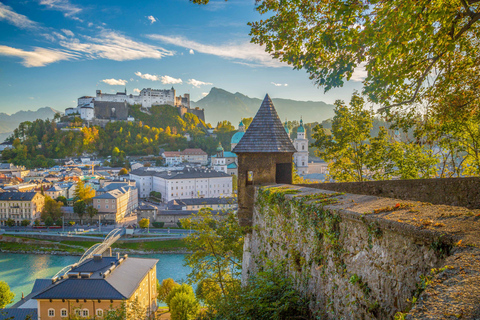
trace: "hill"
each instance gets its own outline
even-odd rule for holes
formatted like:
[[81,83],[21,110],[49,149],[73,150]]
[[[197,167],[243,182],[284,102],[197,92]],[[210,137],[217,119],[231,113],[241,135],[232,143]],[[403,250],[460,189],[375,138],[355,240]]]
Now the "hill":
[[[215,127],[218,122],[225,120],[229,121],[235,125],[243,118],[254,117],[264,98],[251,98],[241,93],[232,93],[222,89],[213,87],[208,95],[196,102],[192,102],[193,107],[205,108],[206,123],[210,123]],[[334,116],[334,106],[321,101],[301,101],[277,98],[273,98],[272,100],[279,115],[282,121],[286,118],[290,120],[299,120],[301,115],[308,119],[308,122],[321,122]]]
[[11,135],[14,129],[17,128],[20,123],[26,121],[33,121],[37,119],[43,119],[41,120],[49,119],[53,119],[54,115],[60,111],[58,111],[49,107],[44,107],[34,111],[19,111],[15,113],[10,115],[5,113],[0,113],[0,142],[3,142],[7,137]]

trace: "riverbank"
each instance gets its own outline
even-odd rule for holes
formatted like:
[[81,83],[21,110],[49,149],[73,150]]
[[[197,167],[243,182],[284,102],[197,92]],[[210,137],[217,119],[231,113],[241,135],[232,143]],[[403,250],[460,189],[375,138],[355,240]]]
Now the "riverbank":
[[[99,241],[77,241],[67,240],[61,241],[39,240],[19,236],[7,235],[2,235],[0,238],[0,252],[11,253],[45,254],[56,255],[68,255],[81,256],[86,250]],[[137,254],[139,255],[161,253],[189,253],[183,240],[163,240],[161,241],[113,243],[112,247],[112,251],[122,254]]]

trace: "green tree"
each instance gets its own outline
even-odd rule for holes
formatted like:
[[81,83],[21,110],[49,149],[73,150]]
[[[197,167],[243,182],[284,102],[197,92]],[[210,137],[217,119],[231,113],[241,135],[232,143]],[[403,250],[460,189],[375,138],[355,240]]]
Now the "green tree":
[[45,220],[45,225],[48,226],[53,226],[54,222],[53,218],[51,216],[47,216]]
[[144,218],[140,220],[139,223],[140,228],[144,229],[148,228],[149,224],[150,224],[150,220],[148,218]]
[[15,221],[13,219],[9,218],[5,221],[5,224],[10,227],[14,226],[15,225]]
[[188,295],[194,295],[193,287],[185,283],[183,284],[174,286],[170,291],[165,298],[165,302],[169,308],[170,310],[171,308],[171,302],[174,297],[178,294],[180,293],[184,293]]
[[26,226],[30,225],[30,221],[25,219],[26,220],[22,220],[21,222],[21,226],[28,227]]
[[159,284],[157,279],[157,300],[160,302],[166,302],[166,298],[171,291],[176,287],[180,285],[170,278],[168,278],[163,280],[161,284]]
[[195,292],[195,294],[198,300],[203,301],[206,305],[211,306],[215,305],[218,300],[221,299],[222,293],[221,289],[217,282],[210,279],[202,279],[197,285]]
[[95,208],[91,205],[90,205],[86,207],[86,214],[90,217],[90,221],[92,221],[93,217],[95,217],[98,213],[98,209]]
[[73,208],[74,214],[75,212],[78,216],[82,224],[82,217],[85,215],[86,211],[86,203],[82,200],[76,200],[78,201],[74,202]]
[[227,212],[225,216],[213,215],[211,208],[202,208],[198,213],[193,215],[192,219],[181,219],[182,226],[186,229],[191,229],[195,231],[185,238],[188,249],[194,253],[185,257],[186,265],[190,266],[192,270],[188,277],[190,283],[197,283],[204,279],[209,279],[216,282],[221,289],[223,296],[227,293],[229,286],[234,286],[238,284],[235,279],[238,279],[241,273],[241,263],[243,255],[243,230],[238,224],[238,219],[235,213],[232,211]]
[[44,208],[43,206],[41,216],[43,221],[45,221],[47,217],[52,217],[53,220],[56,220],[62,216],[61,208],[63,204],[63,202],[53,200],[51,197],[47,196],[45,198]]
[[0,281],[0,309],[2,309],[14,301],[15,294],[11,291],[9,285],[4,281]]
[[62,206],[67,206],[67,201],[66,197],[62,196],[57,197],[55,200],[58,202],[60,202],[64,205]]
[[[422,101],[432,105],[441,112],[451,110],[465,114],[479,107],[480,80],[477,68],[480,63],[480,54],[477,41],[480,37],[480,0],[430,1],[426,0],[414,1],[393,0],[389,1],[346,1],[341,0],[300,2],[295,0],[257,0],[256,10],[263,16],[260,21],[250,23],[252,42],[263,45],[273,57],[291,65],[296,69],[305,69],[316,84],[328,90],[343,86],[346,80],[351,79],[356,68],[365,67],[367,75],[364,81],[364,91],[371,101],[387,106],[406,105]],[[194,3],[208,4],[209,0],[193,0]]]
[[171,320],[185,320],[196,319],[196,316],[199,311],[200,307],[198,301],[197,301],[193,292],[191,293],[180,292],[173,297],[170,302]]

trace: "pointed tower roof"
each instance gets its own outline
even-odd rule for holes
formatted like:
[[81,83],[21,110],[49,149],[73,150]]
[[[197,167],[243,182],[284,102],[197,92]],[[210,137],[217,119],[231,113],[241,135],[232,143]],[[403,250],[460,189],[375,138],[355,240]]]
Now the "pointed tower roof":
[[267,93],[255,117],[241,140],[234,148],[233,152],[238,153],[242,153],[255,152],[260,153],[283,152],[296,152],[296,151],[281,122],[270,98]]
[[300,126],[298,127],[297,132],[305,132],[305,130],[303,124],[303,119],[301,118],[300,122]]

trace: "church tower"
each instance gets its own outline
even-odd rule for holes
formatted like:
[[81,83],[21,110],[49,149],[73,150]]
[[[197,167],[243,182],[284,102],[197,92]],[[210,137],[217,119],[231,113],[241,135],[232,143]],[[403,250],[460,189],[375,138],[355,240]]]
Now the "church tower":
[[297,152],[294,155],[294,163],[296,167],[297,171],[299,175],[303,175],[308,173],[308,141],[305,136],[305,129],[303,125],[303,119],[300,120],[300,125],[297,130],[297,136],[294,142],[294,146]]

